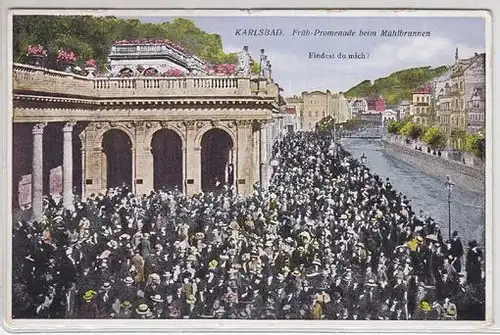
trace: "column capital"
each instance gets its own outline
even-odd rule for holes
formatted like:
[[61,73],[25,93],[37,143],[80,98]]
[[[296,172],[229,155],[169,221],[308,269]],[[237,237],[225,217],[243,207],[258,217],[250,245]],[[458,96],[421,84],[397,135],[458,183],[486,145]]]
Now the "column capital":
[[251,127],[253,124],[253,120],[249,120],[245,119],[247,120],[237,120],[235,121],[236,125],[240,128],[244,128]]
[[195,130],[196,128],[196,122],[193,120],[187,120],[183,121],[183,123],[187,130]]
[[33,134],[43,134],[43,132],[46,125],[47,127],[47,123],[43,122],[42,123],[38,123],[33,126],[32,131]]
[[63,127],[63,132],[71,132],[73,131],[73,127],[77,124],[76,123],[75,121],[70,121],[66,123],[65,124]]

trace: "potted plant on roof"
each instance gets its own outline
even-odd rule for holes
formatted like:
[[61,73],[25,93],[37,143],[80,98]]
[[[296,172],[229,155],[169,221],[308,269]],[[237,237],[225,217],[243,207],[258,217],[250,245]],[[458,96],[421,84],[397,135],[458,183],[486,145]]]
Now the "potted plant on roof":
[[58,52],[56,60],[59,66],[66,72],[72,72],[73,67],[78,57],[74,51],[67,51],[62,49],[58,51]]
[[85,71],[87,72],[88,76],[94,76],[97,69],[96,62],[94,59],[89,59],[91,60],[86,60],[84,64],[85,66]]
[[27,50],[27,54],[30,65],[38,66],[42,66],[43,62],[43,61],[47,56],[47,50],[41,45],[28,45]]

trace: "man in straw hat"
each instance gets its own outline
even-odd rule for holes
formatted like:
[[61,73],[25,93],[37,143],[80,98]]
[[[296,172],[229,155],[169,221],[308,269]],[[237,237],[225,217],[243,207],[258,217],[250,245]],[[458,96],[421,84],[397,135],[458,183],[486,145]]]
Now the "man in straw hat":
[[87,290],[82,297],[84,302],[80,305],[79,311],[78,314],[79,318],[90,319],[94,319],[99,317],[99,312],[97,304],[93,301],[94,296],[98,293],[97,292],[93,290]]

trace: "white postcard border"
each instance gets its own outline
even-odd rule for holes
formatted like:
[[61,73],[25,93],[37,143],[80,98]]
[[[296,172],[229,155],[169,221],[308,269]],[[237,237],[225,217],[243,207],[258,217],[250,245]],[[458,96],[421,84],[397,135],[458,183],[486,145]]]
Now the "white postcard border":
[[[486,130],[487,134],[486,201],[486,248],[487,262],[486,269],[487,281],[486,322],[477,321],[437,322],[404,321],[318,321],[296,320],[286,321],[240,320],[149,320],[145,323],[140,320],[123,321],[123,326],[117,328],[116,321],[98,320],[25,320],[6,325],[13,325],[16,331],[29,332],[34,330],[44,332],[89,331],[108,331],[123,332],[132,330],[157,332],[211,332],[228,331],[242,333],[247,332],[251,333],[276,331],[289,333],[360,332],[402,331],[406,333],[410,329],[416,332],[431,331],[435,333],[474,332],[489,332],[496,328],[493,321],[499,319],[500,290],[495,290],[493,284],[495,270],[500,268],[500,256],[493,257],[493,250],[497,254],[500,249],[493,249],[493,242],[499,239],[499,229],[494,229],[493,220],[497,211],[493,205],[493,197],[500,194],[494,191],[493,167],[500,168],[499,159],[493,155],[493,147],[499,147],[499,136],[495,137],[493,129],[500,129],[500,125],[493,114],[494,101],[493,78],[499,79],[499,69],[492,64],[498,64],[499,56],[493,54],[492,44],[499,45],[500,24],[486,15],[487,21],[492,21],[492,26],[486,24],[486,67],[492,71],[486,71],[487,89],[487,115]],[[1,245],[3,246],[2,269],[3,279],[1,289],[3,296],[1,303],[1,315],[10,314],[11,282],[10,278],[11,268],[11,216],[10,173],[12,165],[10,153],[12,135],[11,118],[12,103],[11,94],[11,75],[12,69],[10,57],[12,42],[10,35],[11,22],[5,22],[6,12],[2,10],[2,43],[9,46],[2,54],[2,104],[4,112],[0,114],[1,133],[8,136],[0,136],[1,172],[0,185],[5,185],[1,196],[0,207],[3,214],[2,227],[4,232]],[[77,14],[119,15],[178,16],[208,16],[243,15],[267,16],[280,15],[275,11],[252,10],[243,12],[221,11],[208,13],[194,10],[182,11],[111,11],[52,11],[44,14]],[[280,11],[281,15],[322,16],[360,16],[364,13],[370,16],[385,16],[389,14],[399,16],[456,16],[457,12],[416,11],[412,10],[379,12],[365,11],[321,10],[317,12],[289,10],[284,13]],[[43,4],[37,2],[38,7],[61,5],[55,1],[48,1]],[[477,13],[459,11],[460,16],[477,16]],[[398,8],[412,2],[399,0]],[[447,1],[448,7],[457,6],[458,2]],[[36,2],[29,0],[22,7],[29,7]],[[349,8],[357,7],[346,1],[341,1]],[[213,0],[211,9],[218,6],[219,0]],[[472,7],[476,7],[473,1],[462,1]],[[39,10],[29,10],[30,14],[40,14]],[[385,6],[391,2],[393,7],[396,1],[384,1]],[[96,1],[86,1],[88,8],[92,2],[100,5]],[[264,7],[259,4],[252,6],[245,7]],[[487,1],[492,5],[488,8],[493,8],[493,1]],[[421,6],[430,1],[421,1]],[[326,1],[315,1],[315,3],[323,3]],[[117,4],[126,8],[126,4]],[[199,2],[198,8],[204,6]],[[309,1],[308,6],[314,5]],[[447,7],[441,4],[440,8]]]

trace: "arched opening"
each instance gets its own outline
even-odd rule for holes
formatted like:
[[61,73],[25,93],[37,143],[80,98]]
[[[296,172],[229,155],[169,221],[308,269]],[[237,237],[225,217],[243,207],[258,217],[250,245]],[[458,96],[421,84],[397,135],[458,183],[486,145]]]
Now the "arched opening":
[[233,142],[228,133],[220,129],[211,129],[204,134],[201,141],[201,185],[204,192],[214,191],[221,188],[224,185],[233,185],[234,181],[233,147]]
[[33,124],[25,123],[13,123],[12,142],[12,206],[16,208],[28,206],[31,204],[31,180],[33,156],[33,139],[32,130]]
[[143,76],[152,77],[159,76],[159,71],[157,69],[153,68],[148,68],[143,72]]
[[124,68],[120,70],[118,76],[121,77],[132,77],[134,73],[132,69],[128,68]]
[[163,129],[154,133],[151,144],[153,157],[154,175],[153,177],[155,190],[172,190],[177,189],[182,191],[183,171],[182,141],[178,134],[171,130]]
[[129,136],[121,130],[113,129],[108,131],[104,135],[102,144],[103,146],[103,153],[106,157],[106,181],[107,179],[106,188],[112,188],[124,185],[132,186],[132,144]]

